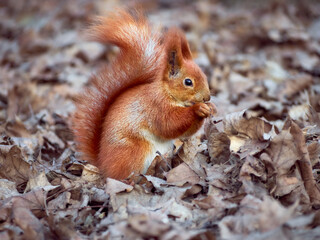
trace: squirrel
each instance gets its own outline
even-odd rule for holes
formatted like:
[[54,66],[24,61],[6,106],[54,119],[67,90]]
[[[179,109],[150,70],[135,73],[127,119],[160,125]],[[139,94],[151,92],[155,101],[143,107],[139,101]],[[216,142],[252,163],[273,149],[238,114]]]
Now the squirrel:
[[119,10],[106,17],[98,17],[89,29],[89,33],[92,39],[104,44],[108,43],[117,46],[120,50],[112,63],[106,66],[91,78],[90,83],[79,96],[76,101],[76,109],[73,119],[73,127],[75,139],[78,145],[78,149],[82,154],[82,158],[97,166],[105,177],[123,180],[134,174],[145,174],[148,168],[158,152],[164,153],[173,148],[173,140],[182,137],[189,137],[199,130],[206,118],[215,112],[215,105],[209,102],[210,98],[210,93],[206,76],[199,67],[192,59],[190,48],[183,32],[175,27],[170,28],[164,33],[152,31],[151,27],[143,14],[138,11],[132,13],[125,10]]

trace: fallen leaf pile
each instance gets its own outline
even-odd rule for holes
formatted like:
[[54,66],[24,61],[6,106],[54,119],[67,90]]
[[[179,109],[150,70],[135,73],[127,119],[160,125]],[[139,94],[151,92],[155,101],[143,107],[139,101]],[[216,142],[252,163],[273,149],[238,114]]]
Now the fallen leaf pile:
[[175,151],[156,158],[146,174],[135,184],[102,177],[97,168],[81,160],[73,139],[70,120],[74,107],[73,101],[94,72],[112,59],[117,52],[116,48],[87,41],[83,34],[93,15],[102,15],[122,5],[135,6],[131,1],[83,0],[13,1],[0,2],[0,239],[245,239],[320,239],[320,233],[320,28],[320,4],[316,1],[140,1],[141,6],[147,13],[152,25],[166,27],[177,25],[184,30],[196,61],[206,73],[218,113],[209,119],[198,134],[188,139],[177,140]]

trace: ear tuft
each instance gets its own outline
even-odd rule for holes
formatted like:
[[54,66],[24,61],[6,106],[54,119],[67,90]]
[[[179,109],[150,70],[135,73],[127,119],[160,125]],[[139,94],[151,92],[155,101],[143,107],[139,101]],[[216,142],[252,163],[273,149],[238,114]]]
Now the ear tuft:
[[172,76],[173,76],[177,74],[178,70],[176,67],[177,66],[176,61],[176,51],[171,51],[169,54],[169,59],[170,71],[169,75]]
[[165,46],[165,50],[167,54],[167,72],[169,73],[169,77],[171,77],[177,75],[181,68],[183,63],[183,61],[192,59],[192,57],[190,49],[187,41],[183,32],[180,30],[176,28],[170,28],[166,34],[165,35],[164,42]]

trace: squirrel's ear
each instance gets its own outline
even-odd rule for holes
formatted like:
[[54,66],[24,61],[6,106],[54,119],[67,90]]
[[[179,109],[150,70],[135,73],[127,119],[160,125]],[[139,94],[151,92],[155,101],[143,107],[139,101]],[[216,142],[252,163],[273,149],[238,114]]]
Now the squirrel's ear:
[[165,36],[164,40],[167,57],[166,62],[167,60],[167,70],[169,74],[169,78],[178,74],[182,66],[184,60],[191,60],[192,58],[191,52],[188,43],[184,34],[182,31],[176,28],[173,28],[169,29]]

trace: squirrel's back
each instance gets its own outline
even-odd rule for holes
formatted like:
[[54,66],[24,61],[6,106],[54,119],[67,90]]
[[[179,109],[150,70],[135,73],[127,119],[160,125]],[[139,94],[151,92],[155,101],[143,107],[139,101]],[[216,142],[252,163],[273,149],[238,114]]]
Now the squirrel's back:
[[92,162],[96,162],[99,151],[103,122],[109,107],[116,98],[122,93],[128,89],[140,84],[151,82],[161,73],[161,63],[162,55],[161,50],[160,36],[156,33],[152,33],[151,29],[143,15],[137,11],[133,14],[121,10],[106,17],[100,17],[96,19],[95,24],[91,27],[89,31],[91,38],[102,43],[107,43],[119,46],[120,52],[114,61],[95,75],[91,80],[90,85],[86,87],[83,93],[76,99],[76,110],[73,120],[73,127],[76,141],[78,144],[78,150],[83,154],[82,158]]

